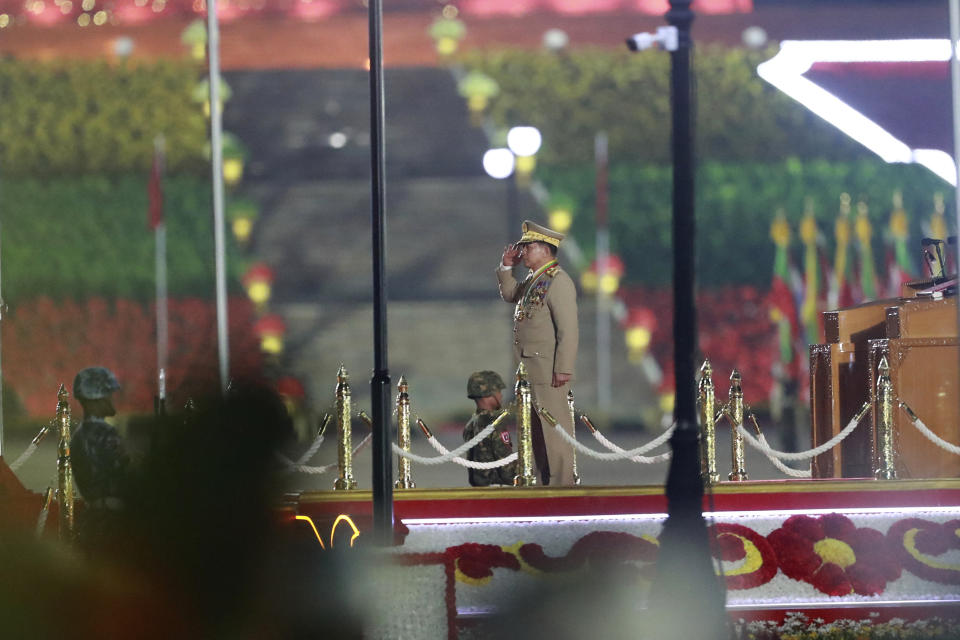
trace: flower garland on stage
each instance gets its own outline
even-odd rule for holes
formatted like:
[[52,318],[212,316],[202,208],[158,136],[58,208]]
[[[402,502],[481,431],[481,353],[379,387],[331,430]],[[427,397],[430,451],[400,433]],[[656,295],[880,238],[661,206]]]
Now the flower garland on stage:
[[[834,513],[821,516],[793,515],[778,523],[767,536],[743,524],[721,522],[711,525],[712,553],[729,589],[768,603],[778,593],[789,598],[788,583],[807,583],[827,598],[820,602],[829,603],[831,598],[869,597],[884,594],[892,583],[902,584],[909,573],[921,580],[944,585],[960,585],[960,519],[940,523],[919,518],[898,519],[891,523],[886,534],[875,528],[858,526],[846,515]],[[443,564],[446,577],[445,594],[449,638],[456,638],[457,614],[457,583],[474,588],[488,587],[496,577],[501,588],[509,574],[525,574],[545,579],[580,573],[613,574],[632,576],[642,592],[651,582],[660,544],[655,536],[618,531],[592,531],[576,539],[564,555],[549,555],[541,544],[518,542],[506,545],[469,542],[453,545],[438,553],[401,553],[394,556],[397,563],[408,565]],[[779,586],[772,590],[774,578]]]

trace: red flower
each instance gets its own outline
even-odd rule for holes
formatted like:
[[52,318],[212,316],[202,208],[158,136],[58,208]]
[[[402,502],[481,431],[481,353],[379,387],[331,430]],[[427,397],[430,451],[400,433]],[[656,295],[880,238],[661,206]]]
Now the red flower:
[[957,533],[960,529],[960,520],[952,520],[942,524],[917,518],[909,518],[895,522],[888,531],[887,538],[889,546],[897,558],[908,571],[924,579],[945,584],[960,584],[960,564],[948,562],[937,557],[953,549],[960,549],[960,537]]
[[727,523],[717,523],[713,528],[717,543],[713,551],[714,555],[727,562],[743,561],[739,567],[725,570],[725,577],[728,588],[733,590],[754,588],[770,581],[777,573],[777,559],[773,548],[766,538],[746,526]]
[[529,565],[543,572],[573,571],[585,565],[594,568],[607,568],[628,563],[651,563],[655,560],[659,548],[654,542],[623,532],[598,531],[589,533],[576,541],[565,556],[555,557],[547,556],[540,545],[531,543],[521,546],[519,550],[520,557]]
[[900,576],[900,565],[891,552],[882,533],[873,529],[859,528],[846,516],[834,513],[816,518],[804,515],[793,516],[787,519],[782,527],[772,532],[767,538],[774,550],[781,569],[791,579],[808,582],[820,591],[832,596],[841,596],[856,593],[860,595],[874,595],[882,592],[888,582]]
[[521,569],[517,557],[505,551],[500,547],[495,545],[472,543],[466,543],[456,546],[447,548],[445,553],[454,559],[457,569],[468,578],[480,580],[493,576],[492,568],[501,567],[516,570]]

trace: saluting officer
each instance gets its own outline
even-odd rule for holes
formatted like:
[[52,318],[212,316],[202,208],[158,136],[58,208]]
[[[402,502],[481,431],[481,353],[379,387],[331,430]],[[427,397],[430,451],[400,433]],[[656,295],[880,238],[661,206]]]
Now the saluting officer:
[[[532,414],[535,462],[543,484],[574,485],[573,449],[553,427],[543,427],[536,409],[544,407],[570,435],[574,429],[567,402],[567,395],[573,378],[578,345],[578,326],[576,292],[573,281],[557,262],[557,250],[565,235],[526,220],[522,225],[522,237],[516,244],[505,246],[497,273],[501,298],[514,305],[514,365],[525,364],[531,388],[534,410]],[[513,275],[513,268],[521,263],[530,270],[525,278],[518,282]]]
[[[467,387],[467,396],[475,401],[477,409],[464,428],[463,437],[468,442],[495,420],[502,410],[502,390],[506,387],[501,377],[495,371],[486,370],[475,372],[469,377]],[[503,459],[512,453],[512,445],[509,432],[502,422],[496,426],[491,434],[469,450],[468,460],[479,462],[491,462]],[[516,471],[516,463],[512,462],[492,469],[468,469],[468,478],[471,486],[512,485]]]

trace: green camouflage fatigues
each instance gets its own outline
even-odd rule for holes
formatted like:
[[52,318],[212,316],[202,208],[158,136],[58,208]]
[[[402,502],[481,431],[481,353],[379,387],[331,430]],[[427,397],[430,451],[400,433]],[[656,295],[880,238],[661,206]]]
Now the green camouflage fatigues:
[[[476,462],[489,462],[501,459],[513,453],[509,432],[501,423],[483,440],[468,452],[467,459]],[[512,485],[516,471],[516,462],[512,462],[503,466],[491,469],[468,469],[469,483],[473,486],[488,486],[492,484]],[[478,410],[470,419],[464,429],[463,436],[465,441],[472,439],[494,421],[501,411]]]
[[117,430],[100,417],[87,417],[71,438],[71,460],[77,486],[83,499],[90,504],[96,506],[108,498],[120,498],[128,470],[129,461]]

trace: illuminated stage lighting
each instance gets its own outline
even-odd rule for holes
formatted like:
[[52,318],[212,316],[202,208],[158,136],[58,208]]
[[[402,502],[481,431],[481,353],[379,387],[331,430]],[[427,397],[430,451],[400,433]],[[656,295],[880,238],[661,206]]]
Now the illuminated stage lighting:
[[915,163],[926,167],[952,185],[957,185],[956,164],[948,153],[938,149],[912,148],[880,125],[835,95],[804,76],[816,63],[947,63],[950,59],[950,41],[946,39],[904,39],[900,40],[833,41],[783,41],[777,55],[757,67],[758,74],[765,80],[805,106],[811,111],[878,155],[887,163]]

